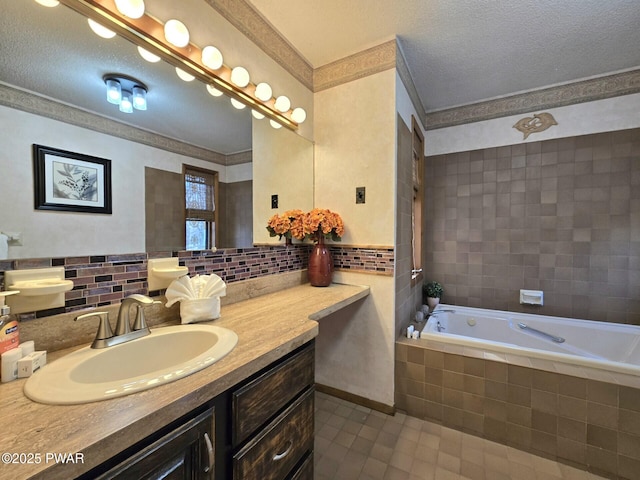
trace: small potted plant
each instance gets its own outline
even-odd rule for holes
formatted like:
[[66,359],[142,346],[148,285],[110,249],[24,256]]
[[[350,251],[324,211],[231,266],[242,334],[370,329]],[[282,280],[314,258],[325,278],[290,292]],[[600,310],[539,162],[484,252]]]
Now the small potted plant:
[[426,297],[429,307],[431,311],[438,305],[443,294],[443,288],[441,284],[435,281],[431,281],[423,285],[423,292]]

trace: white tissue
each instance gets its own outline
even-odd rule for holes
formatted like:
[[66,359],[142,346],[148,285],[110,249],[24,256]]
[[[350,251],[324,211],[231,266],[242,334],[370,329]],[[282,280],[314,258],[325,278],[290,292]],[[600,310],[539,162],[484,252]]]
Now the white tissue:
[[8,240],[9,240],[7,236],[1,233],[0,234],[0,260],[8,259]]
[[171,307],[175,302],[180,302],[180,308],[181,322],[184,324],[212,320],[220,317],[220,296],[226,295],[226,284],[219,276],[212,274],[210,275],[197,275],[193,277],[183,276],[173,281],[166,290],[165,295],[167,299],[166,308]]

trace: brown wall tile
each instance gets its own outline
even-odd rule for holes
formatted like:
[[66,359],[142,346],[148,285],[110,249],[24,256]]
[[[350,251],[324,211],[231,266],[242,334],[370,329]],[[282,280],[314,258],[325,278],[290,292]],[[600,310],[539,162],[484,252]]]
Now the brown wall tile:
[[[612,257],[636,258],[640,256],[640,242],[631,242],[632,215],[637,215],[638,203],[631,201],[640,184],[640,128],[584,136],[427,157],[425,165],[425,272],[444,283],[447,303],[515,311],[531,311],[518,303],[518,291],[521,287],[545,290],[545,304],[538,312],[549,315],[626,323],[640,323],[633,290],[629,288],[629,279],[636,271],[627,263],[613,263]],[[590,291],[606,291],[603,302],[587,302]],[[522,265],[527,269],[505,274],[497,267],[501,265]],[[466,253],[481,253],[478,264]],[[497,149],[502,157],[492,156]],[[612,303],[616,308],[601,308]],[[529,151],[539,147],[538,153]],[[446,240],[447,252],[443,255]]]

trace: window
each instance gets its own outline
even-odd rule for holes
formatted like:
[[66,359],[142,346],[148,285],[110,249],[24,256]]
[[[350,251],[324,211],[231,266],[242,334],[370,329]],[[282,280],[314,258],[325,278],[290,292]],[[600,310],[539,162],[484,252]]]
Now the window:
[[424,137],[416,121],[415,117],[412,116],[412,161],[413,175],[412,173],[413,195],[412,224],[412,247],[413,255],[412,278],[414,280],[421,276],[422,268],[423,212],[423,198],[424,194],[423,179],[424,147]]
[[186,250],[203,250],[210,249],[215,246],[217,221],[216,200],[218,185],[218,173],[192,167],[184,166],[185,190],[185,213],[186,235]]

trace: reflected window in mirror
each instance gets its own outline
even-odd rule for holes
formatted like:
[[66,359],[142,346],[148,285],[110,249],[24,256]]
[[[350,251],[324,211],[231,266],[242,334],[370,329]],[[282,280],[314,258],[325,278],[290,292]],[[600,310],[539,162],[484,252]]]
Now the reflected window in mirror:
[[216,206],[218,203],[217,199],[218,187],[218,172],[188,166],[184,166],[184,171],[186,248],[188,250],[203,250],[210,249],[216,246],[216,227],[218,223]]

